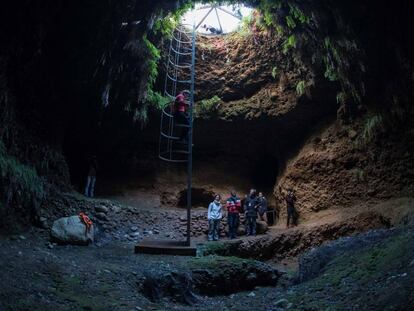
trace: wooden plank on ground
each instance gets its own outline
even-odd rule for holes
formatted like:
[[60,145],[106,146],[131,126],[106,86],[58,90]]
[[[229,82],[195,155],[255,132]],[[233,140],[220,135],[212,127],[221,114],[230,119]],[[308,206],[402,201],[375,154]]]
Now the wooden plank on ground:
[[146,239],[138,243],[135,247],[135,253],[156,254],[172,255],[191,256],[196,256],[197,249],[195,245],[191,244],[190,246],[186,245],[186,241],[179,241],[157,240],[152,240]]

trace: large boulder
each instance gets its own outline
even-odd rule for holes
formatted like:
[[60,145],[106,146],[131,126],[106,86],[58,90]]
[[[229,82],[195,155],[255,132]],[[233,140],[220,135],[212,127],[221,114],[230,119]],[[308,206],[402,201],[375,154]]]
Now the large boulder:
[[246,228],[243,226],[239,226],[237,229],[237,236],[242,236],[246,235]]
[[68,217],[64,217],[57,220],[53,223],[51,231],[51,239],[59,243],[66,244],[87,245],[94,241],[94,229],[93,224],[89,231],[86,230],[86,225],[80,220],[79,216],[72,216]]
[[268,224],[264,221],[262,221],[258,220],[257,222],[257,226],[256,228],[257,234],[263,234],[267,232],[268,230]]

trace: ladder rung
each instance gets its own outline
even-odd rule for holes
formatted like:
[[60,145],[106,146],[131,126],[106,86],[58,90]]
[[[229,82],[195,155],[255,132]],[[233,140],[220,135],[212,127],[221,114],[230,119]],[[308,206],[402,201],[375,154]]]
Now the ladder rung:
[[[186,150],[178,149],[175,150],[173,149],[171,150],[166,150],[161,152],[160,154],[166,156],[167,154],[171,154],[172,156],[172,154],[183,155],[187,155],[190,153]],[[169,158],[171,158],[170,156]]]
[[172,61],[170,57],[169,58],[169,63],[173,66],[179,68],[186,68],[191,69],[192,67],[193,66],[189,63],[184,63],[187,65],[182,65],[176,64]]
[[188,28],[193,28],[193,25],[189,23],[179,23],[181,24],[177,26],[180,28],[185,28],[185,26],[190,27]]
[[169,97],[173,100],[175,100],[175,97],[177,97],[172,95],[166,90],[164,90],[164,95]]
[[174,127],[176,127],[189,128],[191,126],[184,124],[174,124]]
[[188,37],[192,37],[193,31],[187,30],[189,31],[181,30],[181,29],[185,29],[183,26],[180,30],[178,27],[176,30],[177,31],[188,36]]
[[180,138],[176,136],[172,136],[164,133],[165,132],[160,131],[162,132],[160,134],[164,137],[171,140],[177,140],[177,142]]
[[172,153],[183,154],[188,154],[190,153],[186,150],[172,150]]
[[[170,108],[169,107],[165,107],[162,111],[162,113],[170,118],[174,118],[174,115],[166,111],[166,109]],[[189,125],[177,123],[176,125],[175,123],[175,126],[180,127],[189,127]]]
[[192,43],[191,39],[190,41],[185,41],[178,39],[173,33],[173,36],[174,40],[182,44],[192,44]]
[[[170,140],[172,140],[182,143],[179,137],[176,136],[172,136],[161,131],[160,133],[162,137],[163,136],[165,138],[166,138]],[[185,144],[188,144],[188,142],[185,142]]]
[[167,77],[171,80],[178,83],[190,83],[191,85],[191,80],[179,80],[175,78],[171,77],[167,72]]
[[163,114],[169,117],[169,118],[173,118],[174,116],[170,113],[169,113],[165,110],[169,107],[167,107],[163,109]]
[[167,158],[161,155],[159,155],[159,157],[162,161],[163,160],[167,162],[176,163],[184,163],[188,161],[189,160],[185,159],[180,160]]
[[[164,90],[164,95],[169,97],[173,100],[175,100],[176,96],[171,95],[167,90]],[[187,90],[182,90],[185,92],[190,92],[190,91],[186,89]]]
[[177,50],[172,47],[171,46],[171,50],[175,52],[174,53],[181,55],[190,55],[193,53],[191,52],[187,52],[189,53],[183,52],[177,51]]

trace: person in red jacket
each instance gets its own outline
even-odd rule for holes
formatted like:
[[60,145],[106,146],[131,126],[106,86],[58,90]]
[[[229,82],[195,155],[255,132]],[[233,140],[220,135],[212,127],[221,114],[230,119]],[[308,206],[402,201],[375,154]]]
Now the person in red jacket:
[[186,143],[188,139],[189,124],[189,120],[187,114],[187,110],[189,105],[185,98],[184,94],[184,90],[176,96],[174,106],[174,121],[178,124],[182,125],[183,127],[179,137],[180,141],[181,142]]
[[232,239],[236,238],[237,226],[238,228],[239,222],[239,214],[241,211],[241,200],[236,195],[236,193],[233,189],[231,192],[231,196],[227,199],[226,203],[227,215],[228,224],[229,238]]

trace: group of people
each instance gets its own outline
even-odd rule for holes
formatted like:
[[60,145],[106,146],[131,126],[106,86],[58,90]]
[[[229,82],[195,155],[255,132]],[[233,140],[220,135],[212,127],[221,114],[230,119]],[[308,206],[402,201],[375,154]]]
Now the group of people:
[[[251,189],[249,195],[246,195],[243,201],[237,196],[235,191],[231,191],[230,197],[226,201],[224,206],[227,212],[228,235],[231,240],[237,237],[237,230],[240,223],[240,214],[244,213],[245,217],[246,235],[256,235],[256,224],[257,218],[266,221],[267,201],[262,192],[257,193],[256,189]],[[211,202],[208,208],[208,214],[207,216],[209,225],[208,236],[208,241],[217,241],[219,238],[219,229],[220,223],[223,217],[223,205],[221,202],[221,195],[216,194],[213,202]]]
[[[240,215],[244,213],[245,217],[246,236],[256,236],[256,231],[257,219],[267,222],[267,212],[268,210],[267,201],[262,192],[257,193],[256,189],[251,189],[248,195],[246,195],[243,201],[237,196],[235,191],[231,191],[230,197],[226,201],[224,207],[227,212],[228,238],[233,239],[237,237],[237,230],[240,223]],[[219,233],[220,223],[223,217],[223,206],[220,194],[216,194],[213,202],[210,203],[207,216],[208,220],[208,241],[217,241],[219,238]],[[296,197],[292,189],[288,189],[287,194],[285,199],[287,204],[287,227],[293,226],[297,226],[297,214],[295,207]]]

